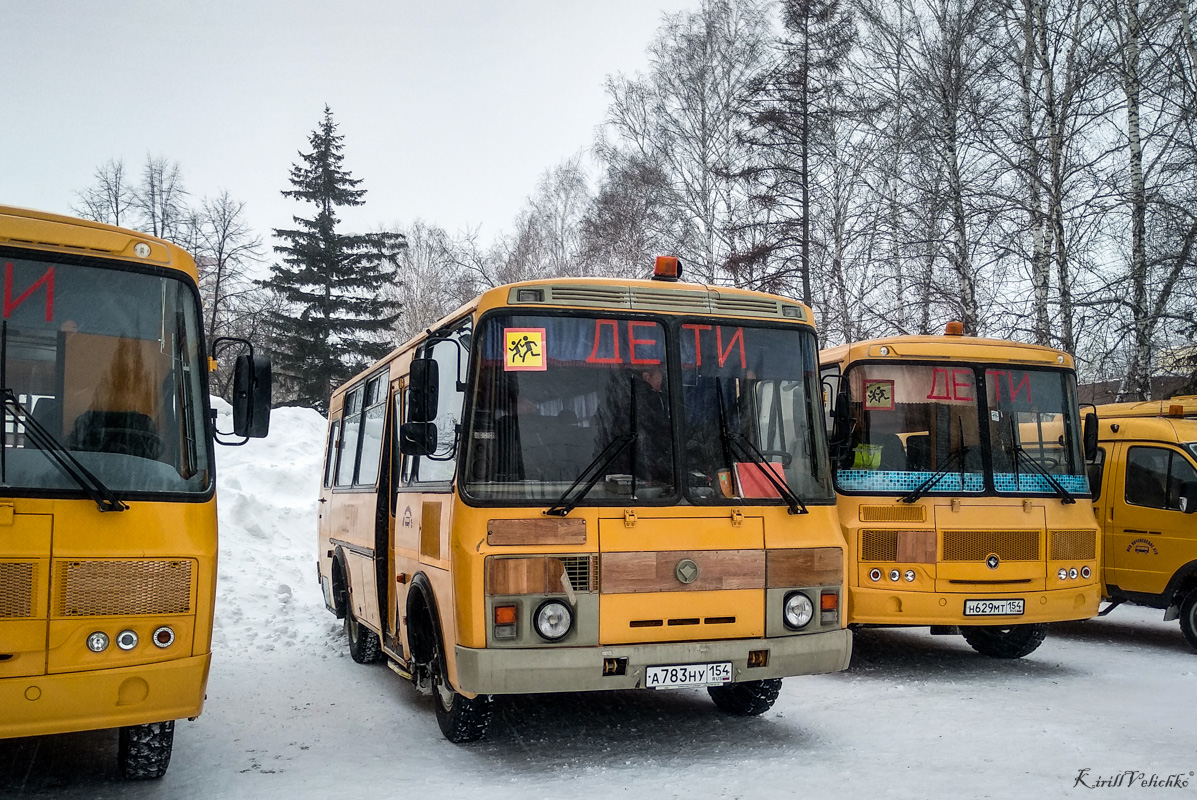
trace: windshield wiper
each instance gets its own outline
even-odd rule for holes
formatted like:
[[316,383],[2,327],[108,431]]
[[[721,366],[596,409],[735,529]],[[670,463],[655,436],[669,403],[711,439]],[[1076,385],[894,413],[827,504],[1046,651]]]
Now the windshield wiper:
[[1057,495],[1061,498],[1062,504],[1075,504],[1075,500],[1068,491],[1027,452],[1023,448],[1017,436],[1013,415],[1010,415],[1010,422],[1011,444],[1014,454],[1014,468],[1015,486],[1021,489],[1021,483],[1018,468],[1020,458],[1024,460],[1032,470],[1043,476],[1052,487]]
[[98,507],[100,511],[125,511],[128,507],[107,486],[81,464],[75,457],[58,439],[39,423],[19,401],[14,391],[7,386],[7,338],[8,324],[6,320],[0,323],[0,393],[3,405],[2,422],[0,433],[5,439],[0,445],[0,482],[7,483],[7,421],[11,413],[14,425],[14,435],[23,416],[27,440],[47,454],[49,460],[76,483]]
[[[637,438],[637,434],[632,433],[614,438],[603,449],[579,474],[573,482],[544,514],[556,516],[567,516],[596,484],[606,468]],[[570,501],[566,502],[570,495],[586,478],[593,470],[593,473],[580,491]]]
[[734,476],[735,456],[739,455],[740,460],[752,463],[774,487],[785,501],[791,515],[810,513],[805,504],[797,494],[791,490],[786,481],[782,479],[768,466],[770,463],[751,441],[744,437],[731,431],[727,421],[721,378],[715,377],[715,384],[719,409],[720,431],[726,461]]
[[921,483],[905,496],[899,498],[899,502],[914,503],[928,492],[959,462],[961,469],[961,491],[963,491],[963,465],[966,454],[971,448],[967,445],[963,445],[949,455],[942,468]]
[[[1016,467],[1020,458],[1035,472],[1044,477],[1056,494],[1061,500],[1063,504],[1075,504],[1075,500],[1062,484],[1019,444],[1015,443],[1013,446],[1015,455],[1015,461]],[[1016,469],[1016,486],[1018,478]]]
[[92,473],[52,434],[38,422],[19,401],[12,390],[6,387],[2,390],[5,422],[12,415],[15,427],[20,417],[24,417],[24,425],[27,439],[37,448],[45,452],[49,460],[76,483],[98,507],[101,512],[127,510],[128,505],[122,501],[98,478]]

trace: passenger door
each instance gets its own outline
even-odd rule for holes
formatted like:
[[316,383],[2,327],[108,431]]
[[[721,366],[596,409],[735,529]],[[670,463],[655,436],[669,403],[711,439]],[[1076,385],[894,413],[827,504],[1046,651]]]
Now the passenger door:
[[1123,445],[1120,485],[1107,487],[1113,520],[1108,529],[1112,541],[1111,576],[1107,581],[1126,591],[1161,595],[1177,568],[1197,558],[1197,532],[1193,517],[1179,510],[1179,489],[1182,482],[1197,481],[1197,470],[1181,450],[1165,446]]

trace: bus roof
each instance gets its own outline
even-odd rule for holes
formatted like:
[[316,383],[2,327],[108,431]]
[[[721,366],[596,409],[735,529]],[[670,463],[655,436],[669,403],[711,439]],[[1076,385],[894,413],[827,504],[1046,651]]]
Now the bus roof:
[[[120,259],[132,263],[178,270],[185,273],[194,281],[199,280],[193,258],[176,245],[154,236],[102,223],[39,211],[0,205],[0,244],[49,252]],[[149,249],[143,256],[139,251],[138,244],[147,245]]]
[[[952,335],[914,335],[882,338],[857,342],[824,349],[819,353],[822,364],[869,359],[892,359],[929,360],[946,359],[979,362],[1039,364],[1074,368],[1074,360],[1068,353],[1053,348],[1014,341]],[[883,346],[888,352],[882,355]]]
[[1197,395],[1185,395],[1162,400],[1121,402],[1097,406],[1097,412],[1100,418],[1155,417],[1182,417],[1197,418]]
[[[715,316],[784,321],[814,327],[812,310],[800,302],[783,296],[742,289],[694,283],[637,279],[577,278],[548,278],[506,284],[487,290],[427,327],[431,332],[464,317],[498,308],[517,308],[531,313],[550,308],[620,311],[645,311],[670,314],[710,314]],[[385,363],[417,345],[427,334],[422,332],[397,347],[381,359],[355,375],[333,390],[332,397],[337,396]],[[532,294],[521,300],[520,290],[531,290]]]
[[1099,441],[1143,441],[1179,444],[1197,442],[1197,419],[1188,419],[1180,417],[1149,417],[1143,416],[1121,417],[1108,417],[1101,413],[1099,406]]

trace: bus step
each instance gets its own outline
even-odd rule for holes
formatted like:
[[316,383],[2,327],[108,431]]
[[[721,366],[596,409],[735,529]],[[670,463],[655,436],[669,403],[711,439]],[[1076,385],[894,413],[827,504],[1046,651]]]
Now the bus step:
[[399,663],[393,660],[387,659],[387,666],[393,671],[405,679],[412,680],[412,675],[405,665]]

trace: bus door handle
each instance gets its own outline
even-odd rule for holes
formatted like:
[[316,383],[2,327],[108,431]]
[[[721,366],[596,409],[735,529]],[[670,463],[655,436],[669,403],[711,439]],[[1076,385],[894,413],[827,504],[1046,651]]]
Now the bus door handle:
[[324,497],[319,497],[318,502],[322,504],[327,502],[327,499]]

